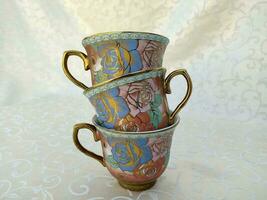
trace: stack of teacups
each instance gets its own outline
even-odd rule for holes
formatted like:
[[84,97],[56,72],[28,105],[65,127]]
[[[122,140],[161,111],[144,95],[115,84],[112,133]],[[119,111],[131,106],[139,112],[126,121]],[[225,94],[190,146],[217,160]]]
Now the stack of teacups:
[[[76,147],[87,155],[96,159],[109,170],[112,175],[117,178],[121,186],[131,190],[143,190],[152,187],[155,183],[157,178],[162,174],[166,167],[168,162],[172,137],[175,128],[179,122],[178,112],[186,103],[191,95],[192,87],[191,80],[185,69],[179,69],[172,72],[165,78],[166,69],[162,68],[162,58],[169,40],[165,37],[160,35],[150,33],[138,32],[114,32],[93,35],[85,38],[82,42],[88,55],[78,51],[66,51],[63,56],[63,69],[66,76],[76,85],[84,90],[84,94],[89,100],[96,110],[96,114],[92,120],[94,124],[82,123],[74,125],[73,137]],[[177,75],[181,75],[186,79],[187,85],[186,95],[173,112],[170,112],[167,101],[166,94],[170,94],[170,80]],[[84,63],[84,69],[91,72],[92,87],[88,87],[74,78],[69,72],[67,63],[68,57],[74,55],[80,57]],[[78,131],[83,128],[89,129],[93,133],[95,141],[101,141],[103,153],[103,157],[96,154],[84,148],[80,143],[78,139]]]

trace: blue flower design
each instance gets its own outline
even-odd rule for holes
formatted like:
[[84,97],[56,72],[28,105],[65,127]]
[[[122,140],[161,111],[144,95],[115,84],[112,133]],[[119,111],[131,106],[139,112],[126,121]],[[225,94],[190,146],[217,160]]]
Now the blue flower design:
[[112,148],[111,152],[112,152],[113,159],[117,162],[118,167],[123,171],[127,171],[131,172],[132,171],[137,167],[148,162],[152,159],[152,154],[150,149],[148,145],[147,144],[148,140],[147,138],[143,138],[132,140],[126,140],[120,141],[113,139],[109,138],[108,141]]
[[111,89],[91,97],[90,99],[91,103],[95,106],[98,119],[101,125],[107,128],[114,128],[114,126],[117,120],[122,118],[126,116],[129,112],[130,111],[127,105],[127,104],[123,98],[119,96],[119,90],[118,88],[115,88]]
[[[138,51],[136,50],[138,46],[138,41],[133,39],[129,39],[131,40],[126,40],[110,41],[102,44],[98,46],[98,52],[101,58],[101,64],[103,67],[102,71],[97,75],[100,76],[106,76],[103,74],[109,75],[108,78],[112,78],[120,76],[129,73],[139,71],[142,67],[142,62],[141,57]],[[104,78],[98,77],[99,80],[102,80]]]

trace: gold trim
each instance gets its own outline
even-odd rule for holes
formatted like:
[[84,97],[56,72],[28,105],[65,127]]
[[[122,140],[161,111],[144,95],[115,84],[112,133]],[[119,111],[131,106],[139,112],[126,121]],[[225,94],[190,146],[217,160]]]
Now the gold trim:
[[172,79],[173,78],[178,75],[182,75],[185,79],[187,83],[187,90],[185,95],[181,102],[177,105],[173,112],[170,114],[169,119],[169,123],[171,124],[175,123],[174,122],[175,117],[180,110],[185,106],[188,101],[190,97],[192,92],[192,88],[193,88],[191,79],[189,75],[185,69],[179,69],[172,72],[165,78],[164,85],[164,90],[166,94],[171,94],[170,82]]
[[78,135],[80,129],[86,129],[90,130],[93,134],[95,142],[99,141],[100,139],[100,138],[97,134],[97,130],[95,126],[87,123],[78,123],[80,124],[75,124],[73,128],[73,140],[75,145],[81,152],[90,157],[97,160],[98,161],[105,167],[106,165],[103,157],[92,152],[88,150],[84,147],[81,144],[79,140]]
[[138,183],[132,184],[134,183],[129,183],[119,180],[118,181],[120,186],[126,189],[128,189],[132,191],[141,191],[146,190],[154,186],[156,182],[156,180],[148,182],[149,183]]
[[84,70],[86,70],[86,71],[90,69],[90,64],[91,66],[89,59],[88,60],[87,55],[79,51],[73,50],[68,50],[70,51],[66,51],[63,53],[62,64],[62,68],[64,73],[70,81],[74,83],[77,86],[83,89],[87,89],[88,87],[84,84],[79,81],[73,77],[73,76],[70,72],[68,68],[67,61],[68,63],[68,58],[71,56],[77,56],[81,58],[83,62],[84,66]]

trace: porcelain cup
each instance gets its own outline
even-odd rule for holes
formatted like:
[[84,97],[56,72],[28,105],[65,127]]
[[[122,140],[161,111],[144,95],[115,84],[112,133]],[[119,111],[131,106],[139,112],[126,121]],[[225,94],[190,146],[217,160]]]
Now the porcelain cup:
[[[166,69],[162,68],[158,68],[143,72],[132,73],[124,77],[117,78],[105,83],[88,89],[84,91],[84,94],[89,100],[96,110],[98,120],[100,125],[109,129],[113,129],[121,131],[136,132],[148,131],[160,129],[171,125],[176,115],[187,102],[191,94],[192,88],[192,83],[190,77],[185,69],[181,69],[173,71],[165,78]],[[173,112],[170,112],[168,105],[166,94],[170,94],[170,82],[176,75],[182,75],[185,79],[187,83],[187,90],[184,98],[176,107]]]
[[154,33],[138,32],[109,32],[107,33],[102,33],[90,36],[83,39],[82,43],[87,53],[87,55],[79,51],[71,50],[64,52],[63,56],[62,65],[65,75],[76,85],[84,89],[87,89],[89,84],[84,84],[79,81],[71,74],[67,63],[70,56],[79,56],[83,61],[85,70],[90,70],[92,85],[96,85],[105,81],[135,72],[139,71],[143,71],[157,67],[161,67],[164,53],[169,40],[165,37]]
[[[176,118],[173,124],[167,127],[153,131],[144,132],[141,134],[134,132],[128,132],[116,131],[111,129],[107,129],[99,125],[96,116],[93,119],[93,124],[81,123],[74,125],[73,136],[74,143],[79,150],[85,154],[99,161],[118,181],[121,186],[130,190],[144,190],[153,186],[158,178],[166,169],[169,159],[173,133],[179,122],[179,117]],[[97,155],[80,144],[78,137],[80,129],[89,129],[93,135],[96,142],[101,141],[103,155]]]

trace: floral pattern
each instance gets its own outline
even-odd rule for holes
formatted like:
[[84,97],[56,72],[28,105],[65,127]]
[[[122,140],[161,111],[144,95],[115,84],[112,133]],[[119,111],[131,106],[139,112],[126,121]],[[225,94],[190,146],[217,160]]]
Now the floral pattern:
[[[159,92],[159,87],[154,83],[152,79],[136,82],[120,87],[120,96],[122,96],[126,101],[128,105],[130,110],[130,114],[135,118],[142,113],[147,113],[151,122],[153,126],[153,128],[158,128],[162,120],[162,114],[159,108],[162,103],[162,96]],[[141,120],[141,122],[143,121],[145,120]]]
[[115,128],[116,130],[127,131],[141,131],[154,130],[160,128],[166,127],[168,124],[168,109],[167,105],[163,100],[164,93],[161,88],[161,77],[157,77],[141,81],[138,81],[113,88],[97,94],[89,98],[91,102],[96,109],[97,115],[101,125],[107,128]]
[[117,165],[122,171],[132,171],[138,166],[144,164],[152,159],[152,154],[150,150],[149,146],[147,146],[148,139],[146,138],[142,139],[142,138],[134,140],[125,140],[120,142],[116,141],[115,142],[112,138],[108,138],[108,142],[112,148],[111,150],[114,161]]
[[135,116],[136,117],[131,117],[133,116],[129,114],[124,118],[119,120],[116,124],[115,129],[118,130],[123,131],[127,131],[138,132],[148,130],[152,130],[156,129],[153,126],[153,125],[150,120],[150,115],[149,117],[148,113],[144,112],[145,113],[140,113]]
[[146,39],[118,39],[112,38],[106,41],[104,38],[92,44],[86,44],[85,47],[89,58],[93,64],[90,68],[91,74],[92,83],[95,84],[118,77],[134,72],[147,70],[148,69],[161,67],[164,53],[166,48],[167,44],[166,42],[150,40]]
[[158,177],[162,174],[166,167],[168,163],[170,154],[171,142],[172,138],[173,130],[163,132],[164,135],[138,137],[132,136],[115,137],[110,135],[104,136],[102,143],[105,143],[104,148],[105,161],[110,172],[115,176],[122,180],[135,182],[138,181],[145,181],[154,179]]
[[150,110],[150,105],[151,103],[154,99],[157,88],[153,88],[154,84],[152,84],[145,80],[146,81],[141,81],[128,84],[124,86],[120,87],[120,94],[127,102],[131,111],[131,115],[134,117],[141,112],[145,112],[149,110]]
[[171,144],[171,138],[161,138],[163,137],[159,138],[153,141],[150,141],[149,143],[151,150],[151,151],[153,155],[153,160],[158,160],[161,156],[166,154],[166,152],[167,154]]
[[91,103],[93,104],[96,109],[96,112],[98,116],[98,120],[101,125],[107,128],[114,128],[114,125],[117,120],[122,118],[128,114],[129,113],[129,109],[126,103],[123,98],[119,96],[119,92],[117,87],[112,89],[108,90],[100,94],[98,94],[90,98]]
[[131,39],[129,40],[115,40],[104,42],[101,43],[97,45],[97,50],[98,54],[101,59],[101,64],[102,68],[96,74],[96,80],[97,82],[101,82],[108,79],[118,77],[128,73],[139,71],[142,67],[142,62],[141,57],[139,53],[136,49],[138,45],[138,40]]
[[143,66],[147,68],[151,68],[157,66],[161,66],[162,64],[163,59],[163,55],[165,51],[166,45],[162,45],[162,43],[155,41],[148,41],[142,45],[144,46],[142,48],[140,44],[140,49],[142,60]]
[[145,164],[140,166],[140,167],[135,169],[133,173],[135,177],[144,177],[151,178],[160,176],[163,171],[164,171],[165,165],[165,157],[161,157],[161,158],[155,161],[151,161]]

